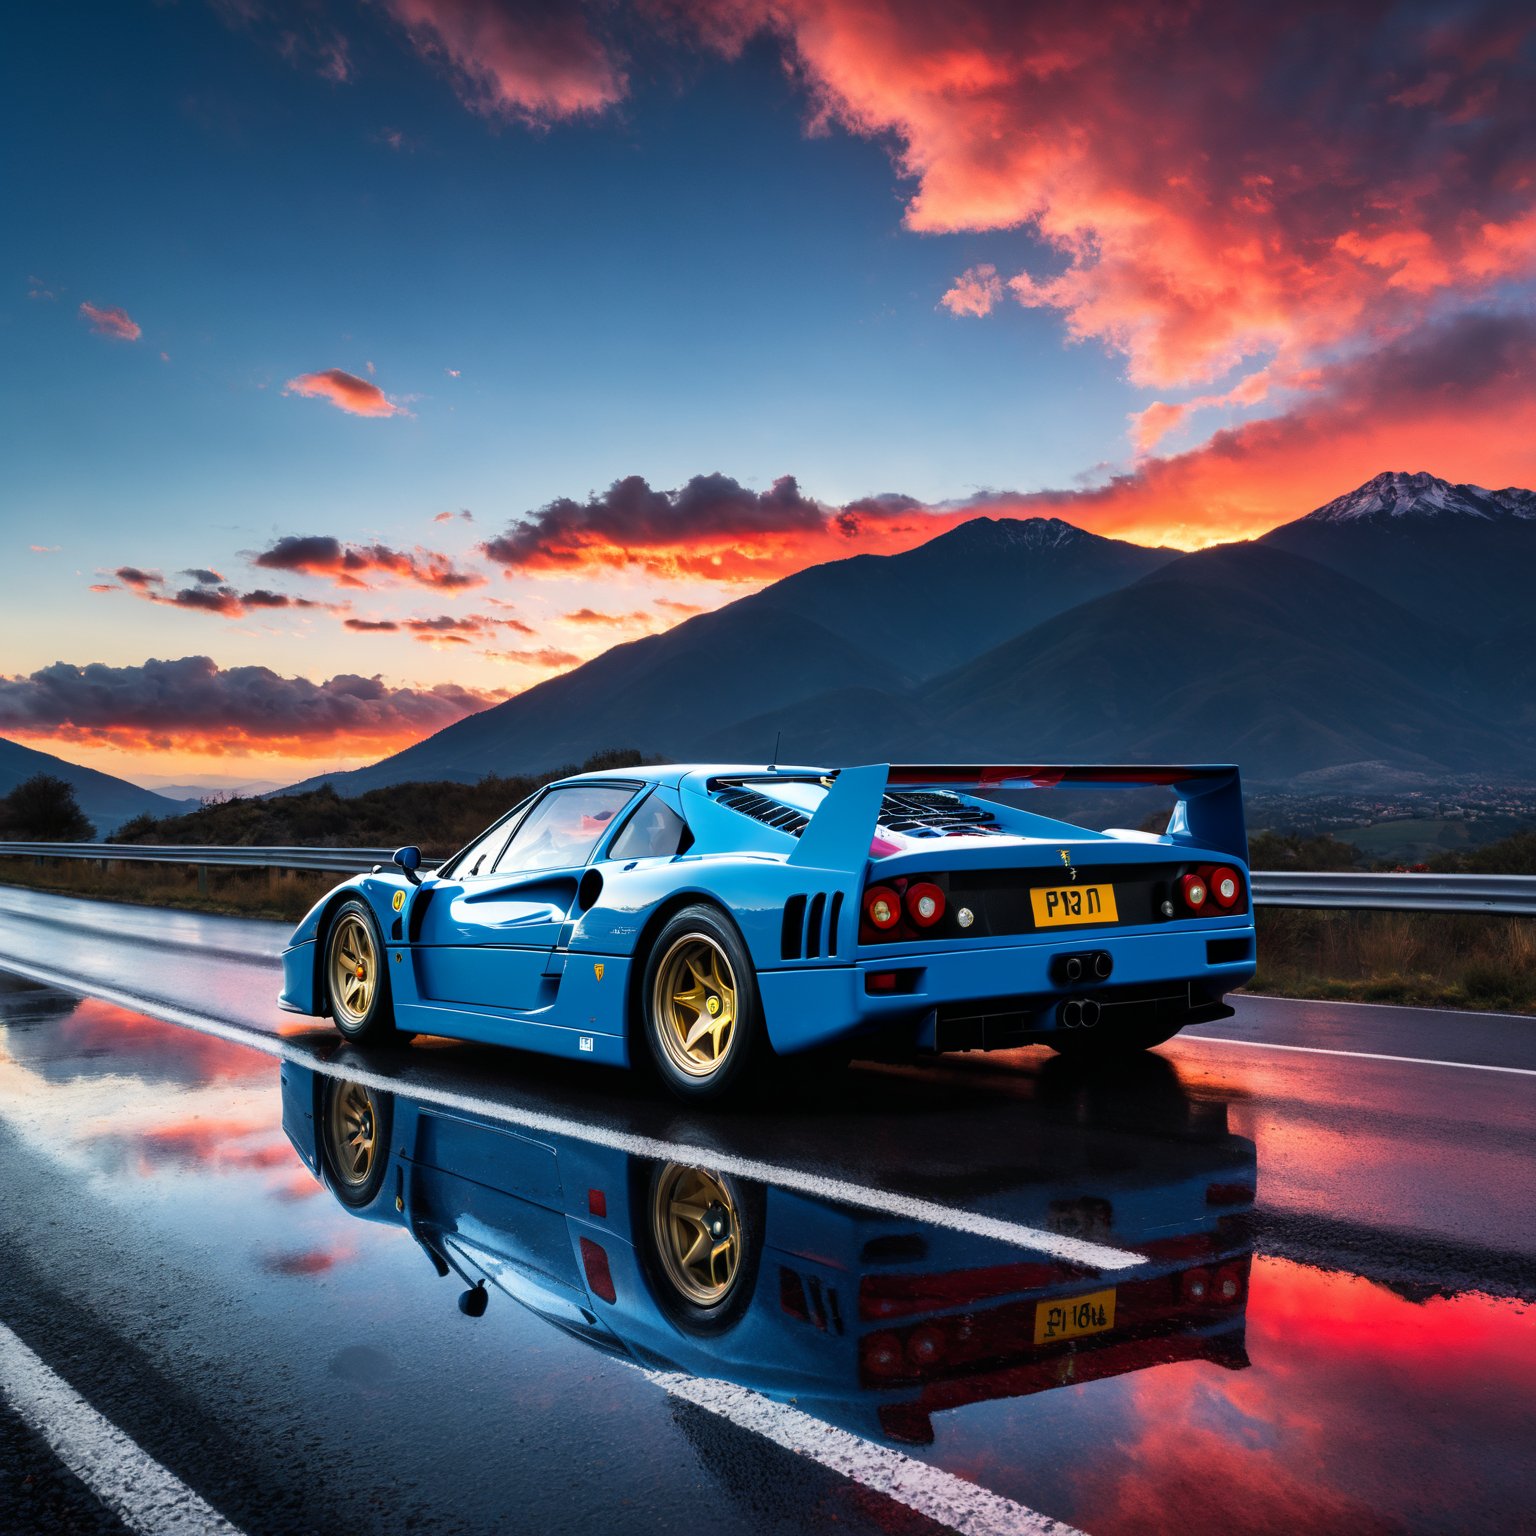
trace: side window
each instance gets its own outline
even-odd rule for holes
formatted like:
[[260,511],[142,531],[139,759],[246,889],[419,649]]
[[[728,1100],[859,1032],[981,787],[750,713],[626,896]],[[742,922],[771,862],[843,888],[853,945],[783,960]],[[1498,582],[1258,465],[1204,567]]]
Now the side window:
[[634,799],[634,788],[597,785],[574,785],[553,789],[528,812],[495,867],[497,873],[569,868],[584,864],[616,815]]
[[653,794],[637,811],[612,844],[606,857],[616,860],[675,855],[681,851],[687,828],[682,818]]
[[495,856],[510,835],[510,826],[505,817],[464,850],[453,867],[453,878],[463,879],[490,872]]

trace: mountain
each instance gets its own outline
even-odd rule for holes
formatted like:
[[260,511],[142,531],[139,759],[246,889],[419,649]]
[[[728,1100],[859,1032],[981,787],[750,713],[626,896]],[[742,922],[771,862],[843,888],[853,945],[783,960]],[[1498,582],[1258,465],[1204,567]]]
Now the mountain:
[[1386,472],[1300,519],[1270,531],[1258,543],[1300,555],[1349,576],[1406,607],[1427,614],[1464,635],[1483,638],[1491,628],[1515,623],[1529,609],[1536,566],[1536,492],[1515,488],[1492,491],[1473,485],[1454,484],[1426,473]]
[[159,817],[181,814],[196,804],[156,794],[124,780],[65,760],[0,737],[0,796],[38,773],[48,773],[72,785],[84,813],[95,825],[98,838],[112,834],[122,823],[141,813]]
[[1225,546],[1185,557],[1122,590],[1088,602],[897,698],[831,692],[717,734],[706,742],[710,755],[730,756],[740,742],[783,730],[785,756],[808,761],[886,760],[892,757],[1009,761],[1238,761],[1255,780],[1287,780],[1309,772],[1380,765],[1442,775],[1485,768],[1536,771],[1536,747],[1528,734],[1513,735],[1492,717],[1483,663],[1450,633],[1335,572],[1262,544]]
[[1536,631],[1528,610],[1536,576],[1536,492],[1455,485],[1430,475],[1389,472],[1258,540],[1181,556],[1101,538],[1054,519],[974,519],[900,556],[860,556],[810,568],[667,633],[624,645],[371,767],[330,779],[343,794],[411,780],[541,772],[615,745],[682,760],[765,759],[782,731],[784,760],[839,762],[895,758],[1238,760],[1256,782],[1289,782],[1306,775],[1366,782],[1407,775],[1536,776]]
[[[898,556],[863,555],[806,569],[764,590],[654,636],[614,647],[586,664],[460,722],[370,768],[309,779],[285,792],[308,790],[328,780],[344,795],[415,779],[477,780],[485,775],[536,772],[583,759],[606,747],[636,745],[649,754],[698,757],[701,742],[749,715],[792,708],[805,698],[844,688],[889,698],[1088,598],[1113,590],[1176,558],[1174,551],[1149,549],[1090,534],[1054,519],[1021,520],[977,518]],[[767,759],[775,744],[771,733],[741,745],[750,757]]]

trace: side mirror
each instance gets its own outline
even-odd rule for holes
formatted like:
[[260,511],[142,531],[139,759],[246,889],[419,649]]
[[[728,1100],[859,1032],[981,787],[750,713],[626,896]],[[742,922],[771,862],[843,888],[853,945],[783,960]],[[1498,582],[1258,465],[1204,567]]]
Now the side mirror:
[[392,861],[412,884],[420,884],[419,878],[416,872],[421,864],[421,849],[415,845],[408,845],[395,850]]

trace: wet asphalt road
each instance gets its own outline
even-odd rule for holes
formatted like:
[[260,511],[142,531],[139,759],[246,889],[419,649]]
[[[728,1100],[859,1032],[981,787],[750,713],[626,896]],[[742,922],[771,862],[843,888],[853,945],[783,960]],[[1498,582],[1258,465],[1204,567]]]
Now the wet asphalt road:
[[[1173,1042],[1130,1073],[1084,1074],[1038,1050],[854,1070],[727,1113],[680,1107],[628,1074],[436,1041],[362,1054],[274,1007],[280,926],[83,902],[0,888],[0,1098],[0,1325],[146,1457],[240,1531],[880,1530],[1046,1530],[1053,1519],[1085,1531],[1529,1530],[1536,1501],[1536,1077],[1536,1020],[1245,999],[1235,1019]],[[674,1164],[714,1164],[741,1266],[728,1306],[707,1327],[669,1291],[656,1203]],[[0,1531],[124,1530],[20,1413],[0,1407]],[[381,1198],[360,1216],[340,1200],[325,1146],[329,1097],[360,1078],[390,1125]],[[1040,1341],[1052,1307],[1079,1311],[1083,1335]],[[486,1316],[463,1316],[454,1301],[471,1281],[486,1285]],[[1072,1261],[1073,1243],[1091,1244],[1119,1269]]]

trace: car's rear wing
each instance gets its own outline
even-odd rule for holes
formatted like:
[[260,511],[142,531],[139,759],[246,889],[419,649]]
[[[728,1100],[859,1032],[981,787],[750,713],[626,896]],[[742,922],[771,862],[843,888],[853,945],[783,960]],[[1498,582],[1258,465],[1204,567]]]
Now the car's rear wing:
[[1230,765],[922,765],[865,765],[840,771],[790,856],[791,863],[827,869],[859,869],[867,862],[886,790],[924,788],[984,792],[999,789],[1051,790],[1062,786],[1113,789],[1168,787],[1176,798],[1166,833],[1174,843],[1205,848],[1247,861],[1247,841],[1239,769]]

